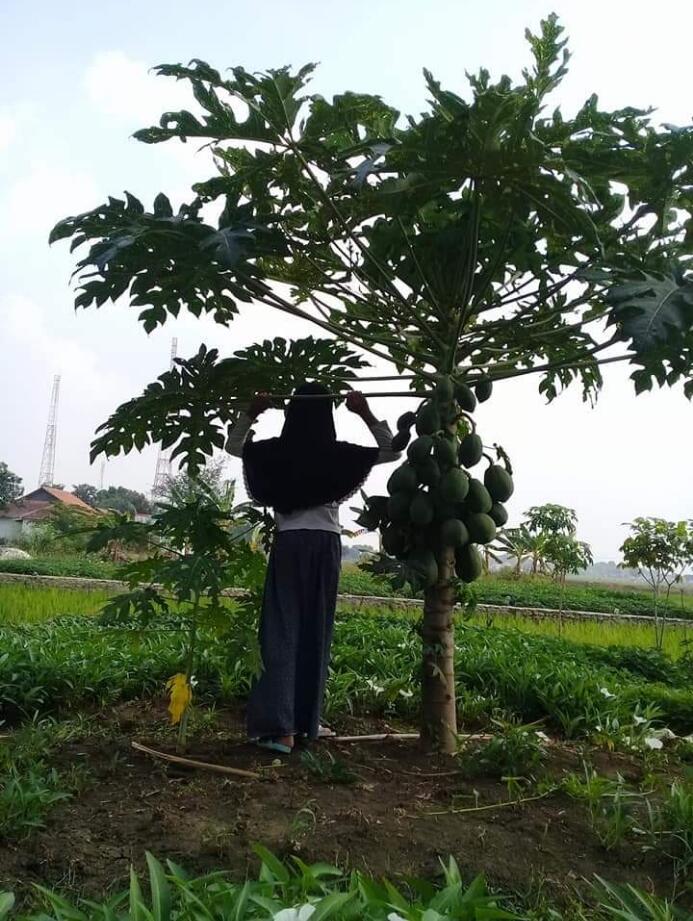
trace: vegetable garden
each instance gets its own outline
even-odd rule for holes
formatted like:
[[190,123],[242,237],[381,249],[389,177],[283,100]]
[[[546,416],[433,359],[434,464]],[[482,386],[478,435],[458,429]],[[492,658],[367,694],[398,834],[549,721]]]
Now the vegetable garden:
[[[210,148],[216,170],[176,212],[162,192],[150,212],[131,194],[58,223],[50,236],[80,250],[78,308],[128,299],[148,332],[185,310],[229,326],[243,305],[260,304],[318,327],[326,338],[274,339],[223,356],[205,345],[115,411],[92,443],[93,459],[159,443],[179,461],[191,487],[175,501],[160,502],[146,524],[122,516],[97,523],[88,549],[137,548],[119,573],[128,590],[108,595],[99,617],[90,598],[68,610],[33,616],[17,587],[11,623],[0,626],[1,783],[0,919],[42,907],[42,918],[345,918],[432,920],[443,918],[689,918],[693,905],[693,659],[686,634],[652,649],[635,642],[607,643],[455,615],[455,603],[499,588],[483,579],[481,551],[505,522],[514,487],[511,459],[494,434],[477,431],[475,407],[519,375],[536,374],[548,399],[577,380],[589,399],[602,387],[601,364],[628,361],[636,393],[658,384],[693,389],[690,255],[693,130],[654,124],[651,113],[632,108],[605,113],[592,96],[572,119],[545,105],[567,70],[568,54],[555,16],[528,38],[533,62],[520,83],[473,75],[469,103],[426,74],[430,111],[405,121],[377,96],[347,92],[330,101],[305,92],[313,67],[254,75],[235,67],[229,80],[201,60],[158,67],[160,75],[188,81],[199,110],[169,113],[136,136],[146,143],[198,139]],[[392,380],[413,408],[400,417],[393,446],[408,454],[389,479],[387,495],[365,497],[360,525],[380,533],[383,551],[373,569],[423,600],[423,616],[385,608],[343,611],[336,630],[326,714],[340,735],[281,761],[246,744],[241,712],[259,662],[255,629],[271,523],[264,510],[219,499],[199,476],[232,422],[257,391],[271,391],[277,407],[303,379],[319,380],[339,401],[352,387]],[[579,544],[567,532],[554,558],[575,556]],[[131,872],[128,896],[108,896]],[[247,593],[230,601],[225,590],[240,585]],[[561,606],[576,588],[561,584]]]

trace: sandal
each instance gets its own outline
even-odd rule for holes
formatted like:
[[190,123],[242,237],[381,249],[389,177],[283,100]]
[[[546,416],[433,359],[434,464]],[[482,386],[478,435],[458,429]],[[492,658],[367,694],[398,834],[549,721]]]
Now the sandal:
[[251,741],[258,747],[273,752],[286,755],[290,755],[293,750],[293,746],[289,746],[271,739],[257,739]]

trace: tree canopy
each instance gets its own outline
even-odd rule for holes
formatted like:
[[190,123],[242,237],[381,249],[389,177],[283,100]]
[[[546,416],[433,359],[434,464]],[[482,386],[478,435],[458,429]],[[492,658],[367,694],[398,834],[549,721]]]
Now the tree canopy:
[[201,143],[210,149],[215,172],[192,187],[194,195],[176,209],[162,192],[149,210],[131,193],[57,224],[50,240],[72,238],[72,248],[87,247],[78,263],[77,307],[98,306],[126,295],[149,331],[184,310],[230,325],[242,304],[261,303],[314,324],[328,337],[288,344],[275,338],[224,358],[203,347],[115,412],[94,443],[93,453],[117,454],[159,440],[194,471],[223,441],[222,429],[237,405],[256,389],[279,388],[311,375],[329,381],[353,378],[369,356],[390,361],[415,391],[438,370],[470,381],[538,374],[540,390],[551,400],[561,388],[579,379],[586,397],[593,397],[602,384],[601,364],[628,361],[636,392],[680,381],[687,396],[693,395],[693,281],[690,269],[693,186],[693,128],[656,124],[651,111],[629,106],[608,112],[593,94],[573,117],[548,104],[566,72],[570,54],[555,15],[528,36],[532,62],[516,84],[507,75],[494,82],[485,69],[470,77],[467,97],[445,88],[427,71],[428,108],[422,115],[405,117],[378,96],[347,91],[328,100],[307,90],[314,66],[252,74],[237,66],[226,76],[200,60],[157,67],[158,74],[189,83],[198,109],[164,113],[159,124],[135,135],[149,145],[172,140]]
[[12,471],[5,462],[0,462],[0,508],[2,508],[22,495],[22,478]]
[[84,483],[73,486],[73,494],[92,507],[108,509],[127,514],[150,514],[152,507],[150,501],[143,493],[121,486],[110,486],[105,489],[99,489],[89,484]]

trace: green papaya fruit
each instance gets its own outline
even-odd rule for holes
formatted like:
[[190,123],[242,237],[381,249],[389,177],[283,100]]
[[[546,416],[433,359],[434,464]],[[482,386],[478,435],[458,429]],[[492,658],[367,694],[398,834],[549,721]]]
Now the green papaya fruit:
[[491,509],[493,505],[493,501],[489,492],[483,483],[477,479],[473,478],[469,482],[469,487],[466,499],[466,504],[470,513],[483,513],[487,514]]
[[427,587],[434,585],[438,579],[438,565],[434,554],[429,550],[421,550],[411,555],[407,561],[414,575]]
[[430,435],[421,435],[412,442],[409,446],[407,453],[408,458],[411,463],[415,465],[423,462],[426,457],[430,456],[434,441]]
[[386,553],[392,556],[400,557],[405,553],[407,545],[407,537],[406,532],[401,528],[394,525],[389,525],[382,530],[381,539],[382,537],[382,546]]
[[393,524],[402,525],[409,523],[409,509],[411,502],[411,494],[407,492],[397,492],[389,497],[387,508],[387,513],[390,520]]
[[504,467],[497,464],[492,464],[487,469],[484,476],[484,483],[494,501],[501,502],[507,501],[512,495],[514,491],[514,484],[511,476]]
[[439,377],[437,381],[435,393],[437,400],[441,403],[448,403],[452,401],[455,395],[455,391],[453,382],[449,376],[444,375]]
[[492,507],[488,514],[494,521],[498,527],[502,527],[507,523],[509,515],[504,505],[495,501]]
[[406,429],[398,432],[393,438],[391,444],[391,450],[398,453],[402,452],[406,448],[410,441],[411,435],[409,430]]
[[441,421],[438,409],[432,402],[425,403],[418,411],[416,422],[416,430],[419,435],[432,435],[438,432],[441,427]]
[[457,439],[444,436],[439,436],[435,439],[434,448],[434,455],[440,467],[444,470],[456,465],[457,461]]
[[471,542],[478,544],[488,544],[495,538],[497,529],[494,521],[488,514],[480,513],[474,513],[467,518],[466,524]]
[[463,546],[469,542],[470,536],[467,528],[463,522],[456,518],[449,518],[443,522],[440,531],[440,536],[443,546],[449,546],[457,548]]
[[408,430],[416,423],[416,413],[412,411],[407,411],[398,418],[397,423],[397,427],[398,431],[403,431]]
[[457,406],[454,402],[439,404],[439,409],[441,420],[441,424],[446,427],[452,424],[457,420],[459,413]]
[[437,461],[431,456],[427,456],[420,464],[416,465],[416,472],[420,483],[429,486],[436,486],[441,478],[441,472]]
[[480,436],[475,433],[469,433],[461,441],[458,453],[458,457],[459,461],[464,467],[469,468],[477,464],[483,455],[483,444]]
[[472,544],[468,544],[460,548],[456,553],[456,571],[458,576],[463,582],[468,583],[475,581],[483,572],[483,562],[480,554],[476,547]]
[[428,525],[433,521],[434,515],[434,507],[433,500],[426,492],[418,491],[410,502],[409,513],[412,523],[420,527],[424,527]]
[[483,379],[475,385],[474,389],[478,402],[481,403],[485,402],[492,396],[493,385],[491,379]]
[[473,412],[476,408],[477,401],[474,393],[468,385],[460,381],[455,387],[455,397],[460,407],[467,412]]
[[441,479],[440,486],[440,495],[445,502],[452,504],[464,501],[469,490],[469,479],[460,468],[455,467],[447,471]]
[[387,486],[388,494],[392,495],[399,492],[412,492],[416,490],[418,484],[415,470],[410,464],[405,462],[394,470],[388,481]]
[[451,517],[455,517],[455,508],[454,504],[449,502],[441,493],[440,486],[431,490],[431,495],[433,500],[436,519],[441,522]]

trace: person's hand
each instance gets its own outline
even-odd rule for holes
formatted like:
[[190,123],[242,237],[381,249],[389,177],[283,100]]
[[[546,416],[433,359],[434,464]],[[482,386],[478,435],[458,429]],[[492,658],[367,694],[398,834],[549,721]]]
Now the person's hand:
[[256,419],[271,406],[271,398],[267,392],[258,392],[251,400],[248,407],[248,414],[252,420]]
[[363,393],[359,391],[352,391],[348,393],[346,400],[346,405],[349,410],[362,418],[367,425],[371,426],[377,421],[371,410]]
[[362,417],[370,413],[368,403],[362,392],[358,391],[350,391],[347,396],[346,401],[347,408],[352,412]]

